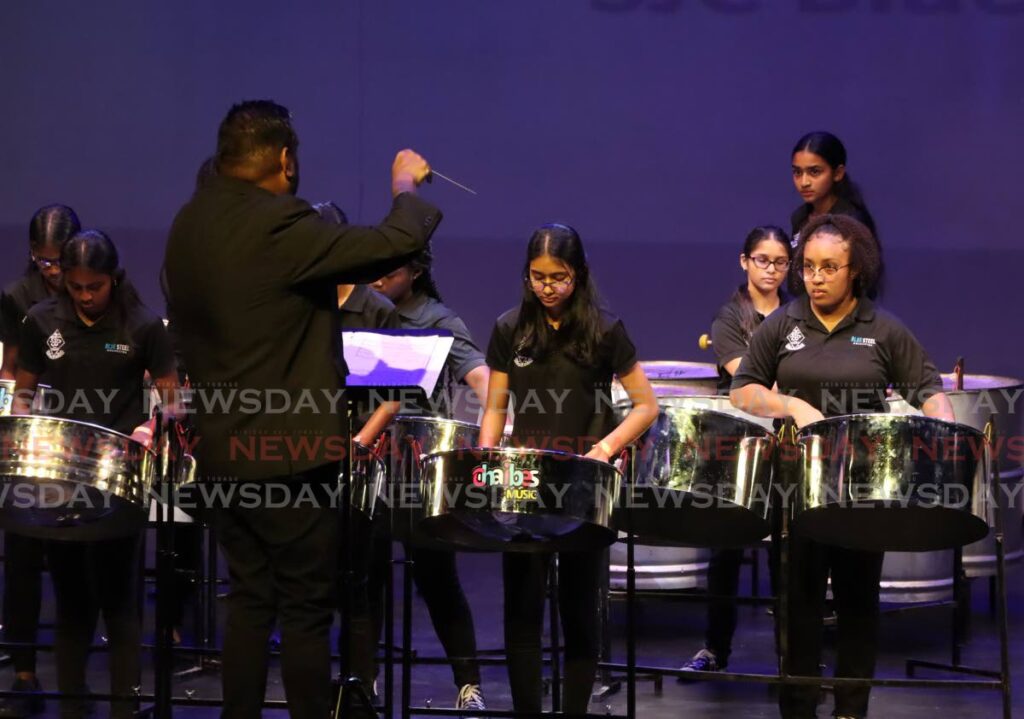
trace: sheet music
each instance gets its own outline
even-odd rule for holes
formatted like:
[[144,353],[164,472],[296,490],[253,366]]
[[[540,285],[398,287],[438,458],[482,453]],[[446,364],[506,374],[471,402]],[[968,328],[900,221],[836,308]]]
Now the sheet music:
[[451,331],[436,329],[423,330],[367,330],[342,332],[344,355],[350,373],[346,381],[348,386],[379,387],[420,387],[428,396],[432,393],[454,341]]

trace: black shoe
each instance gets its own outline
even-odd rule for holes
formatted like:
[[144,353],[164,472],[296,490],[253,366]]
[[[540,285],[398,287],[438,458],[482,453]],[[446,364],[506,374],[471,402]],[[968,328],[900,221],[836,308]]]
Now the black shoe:
[[11,688],[12,692],[24,692],[26,696],[7,698],[0,700],[0,719],[19,719],[33,716],[43,713],[45,709],[45,700],[37,694],[43,690],[37,677],[30,680],[16,679]]

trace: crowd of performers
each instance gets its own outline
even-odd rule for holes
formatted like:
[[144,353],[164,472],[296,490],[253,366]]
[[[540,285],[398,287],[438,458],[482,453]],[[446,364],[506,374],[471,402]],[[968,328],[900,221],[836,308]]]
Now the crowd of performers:
[[[425,159],[410,149],[397,153],[392,169],[392,206],[385,220],[373,227],[352,226],[335,203],[310,204],[298,198],[298,140],[286,108],[265,100],[233,106],[218,128],[216,154],[201,167],[195,190],[171,226],[161,278],[171,329],[143,304],[121,266],[115,242],[99,229],[84,229],[73,209],[62,205],[44,206],[30,220],[28,266],[2,295],[3,378],[15,382],[13,414],[31,414],[36,386],[47,385],[56,393],[118,390],[102,410],[63,410],[57,416],[107,426],[147,445],[155,430],[143,404],[144,381],[157,386],[174,414],[179,386],[341,390],[346,374],[339,329],[441,328],[455,335],[437,393],[466,383],[484,407],[478,444],[495,448],[510,433],[512,446],[537,446],[554,436],[579,442],[579,455],[610,463],[655,420],[659,407],[625,323],[603,303],[579,233],[567,224],[544,224],[528,238],[521,272],[523,292],[498,319],[483,352],[455,311],[444,303],[432,276],[431,239],[442,213],[416,192],[432,171]],[[835,414],[884,410],[884,388],[897,387],[929,416],[953,420],[937,371],[907,327],[875,304],[884,271],[874,220],[847,171],[846,151],[836,136],[817,131],[800,138],[791,154],[793,180],[802,200],[787,231],[770,224],[753,228],[739,250],[743,281],[713,319],[712,336],[720,373],[719,390],[750,415],[794,419],[798,427]],[[279,633],[281,674],[291,717],[325,719],[332,709],[330,628],[339,606],[337,575],[342,548],[337,511],[320,506],[214,507],[205,512],[231,572],[222,672],[225,717],[260,717],[275,627]],[[32,644],[38,637],[44,557],[56,594],[56,667],[59,692],[85,693],[88,652],[101,613],[109,640],[113,716],[128,717],[138,708],[130,696],[141,683],[140,533],[102,542],[47,541],[5,534],[4,630],[6,641]],[[794,540],[790,576],[792,674],[819,673],[823,604],[830,574],[839,630],[837,676],[871,677],[874,670],[882,554]],[[239,456],[230,440],[246,436],[342,435],[344,418],[334,411],[293,414],[194,411],[199,481],[283,482],[327,492],[341,471],[336,457]],[[452,550],[413,545],[405,548],[413,561],[414,579],[451,666],[455,708],[485,710],[473,617]],[[546,585],[553,554],[503,555],[505,645],[513,706],[528,715],[542,712],[542,631]],[[559,553],[559,604],[565,641],[564,712],[587,712],[601,648],[600,596],[604,549]],[[347,642],[340,648],[370,696],[377,690],[376,648],[381,629],[388,526],[375,520],[357,546]],[[707,643],[683,668],[719,672],[729,664],[741,552],[715,550],[710,567]],[[12,649],[17,697],[3,702],[0,716],[31,716],[43,710],[34,649]],[[816,716],[818,688],[786,685],[780,695],[781,715],[795,719]],[[398,409],[389,402],[363,413],[355,441],[372,447]],[[836,687],[835,715],[866,717],[868,689]],[[620,416],[595,398],[617,378],[633,406]],[[82,717],[93,711],[88,701],[61,699],[61,716]],[[839,393],[840,403],[823,402],[843,386],[879,389],[878,393]],[[540,402],[513,406],[532,389]]]

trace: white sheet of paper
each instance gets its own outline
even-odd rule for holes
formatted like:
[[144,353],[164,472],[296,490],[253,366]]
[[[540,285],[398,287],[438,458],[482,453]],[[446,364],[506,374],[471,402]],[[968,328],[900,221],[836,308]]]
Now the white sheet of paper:
[[390,387],[418,386],[428,394],[432,393],[454,341],[452,333],[442,330],[418,331],[381,331],[364,330],[342,332],[345,359],[350,373],[346,381],[349,386]]

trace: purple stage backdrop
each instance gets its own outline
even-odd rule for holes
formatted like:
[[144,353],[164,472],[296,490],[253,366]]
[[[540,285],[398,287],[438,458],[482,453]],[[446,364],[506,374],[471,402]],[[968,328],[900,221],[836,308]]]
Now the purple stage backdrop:
[[190,191],[199,162],[214,148],[216,125],[232,101],[270,97],[291,107],[301,139],[302,197],[336,201],[358,221],[374,222],[387,211],[389,164],[397,148],[414,146],[441,171],[477,188],[477,198],[439,182],[423,192],[447,214],[435,241],[441,291],[485,345],[494,316],[517,300],[522,249],[534,226],[553,219],[575,225],[587,241],[598,280],[614,311],[623,316],[645,358],[710,359],[695,343],[740,277],[736,259],[744,233],[755,224],[785,224],[798,199],[789,178],[789,149],[803,131],[828,128],[846,141],[851,176],[861,184],[879,225],[890,277],[885,303],[914,329],[944,371],[962,353],[970,371],[1021,375],[1024,340],[1015,320],[1024,298],[1019,217],[1024,117],[1024,0],[521,0],[502,4],[477,0],[356,0],[287,3],[244,0],[95,3],[15,0],[0,7],[3,146],[8,168],[0,182],[0,281],[13,279],[24,265],[27,220],[39,205],[57,201],[74,206],[85,224],[109,230],[147,301],[160,305],[156,278],[169,222]]

